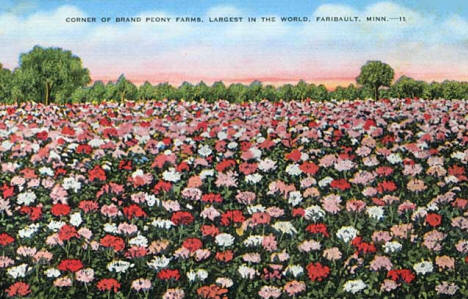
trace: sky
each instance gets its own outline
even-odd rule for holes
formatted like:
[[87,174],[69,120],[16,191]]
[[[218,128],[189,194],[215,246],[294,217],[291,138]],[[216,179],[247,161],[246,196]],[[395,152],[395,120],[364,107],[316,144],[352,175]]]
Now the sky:
[[[369,60],[380,60],[389,64],[395,69],[396,78],[404,74],[413,78],[427,81],[458,80],[468,81],[468,2],[456,0],[450,1],[428,0],[424,1],[402,0],[396,1],[346,0],[247,0],[229,1],[207,0],[192,1],[170,0],[4,0],[0,9],[0,63],[11,70],[19,66],[19,54],[29,52],[36,44],[45,47],[58,47],[69,50],[82,59],[83,65],[89,69],[93,80],[116,80],[121,73],[135,83],[140,84],[147,80],[153,83],[167,82],[177,85],[185,81],[196,83],[202,80],[209,84],[216,81],[248,83],[255,80],[276,85],[296,82],[301,79],[311,82],[325,84],[330,88],[355,82],[361,66]],[[209,18],[226,16],[241,17],[276,17],[289,16],[308,17],[311,22],[233,23],[209,23]],[[362,22],[316,22],[316,17],[338,17],[358,16]],[[364,21],[367,16],[405,17],[407,21],[370,22]],[[97,17],[97,23],[66,23],[66,17]],[[144,18],[142,23],[115,23],[115,17],[139,17]],[[175,17],[202,17],[203,23],[184,23],[174,22]],[[145,17],[171,17],[172,23],[145,23]],[[112,22],[101,22],[100,17],[112,17]]]

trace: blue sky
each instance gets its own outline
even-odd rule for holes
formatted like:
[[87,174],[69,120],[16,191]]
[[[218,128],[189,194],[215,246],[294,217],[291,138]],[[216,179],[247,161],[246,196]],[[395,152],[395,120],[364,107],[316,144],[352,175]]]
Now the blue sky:
[[[243,7],[248,11],[257,14],[295,14],[307,11],[312,11],[322,4],[328,3],[349,5],[358,8],[362,8],[377,1],[373,0],[266,0],[243,0],[231,1],[209,0],[96,0],[6,0],[3,9],[6,10],[19,6],[24,6],[24,9],[19,13],[27,15],[38,9],[50,10],[65,4],[73,5],[85,11],[97,14],[126,15],[132,15],[143,10],[154,9],[164,9],[179,14],[201,14],[211,7],[219,5],[224,5],[228,4]],[[396,0],[391,2],[424,12],[440,14],[442,16],[455,12],[466,17],[468,14],[468,2],[461,0]]]
[[[398,76],[404,74],[420,79],[440,81],[444,79],[468,80],[468,2],[461,0],[444,1],[434,0],[288,0],[251,0],[229,1],[207,0],[192,1],[172,0],[4,0],[0,13],[0,63],[12,69],[18,66],[19,55],[30,50],[34,45],[62,47],[81,57],[85,66],[89,67],[93,80],[114,80],[122,73],[138,84],[144,81],[173,83],[223,80],[227,82],[248,82],[256,80],[278,84],[304,79],[333,86],[353,82],[362,64],[369,60],[381,60],[393,66]],[[406,16],[409,22],[367,23],[356,24],[344,23],[321,23],[221,24],[115,24],[66,24],[65,18],[71,16],[89,17],[158,16],[194,16],[209,17],[226,15],[244,16],[366,16],[371,15]]]

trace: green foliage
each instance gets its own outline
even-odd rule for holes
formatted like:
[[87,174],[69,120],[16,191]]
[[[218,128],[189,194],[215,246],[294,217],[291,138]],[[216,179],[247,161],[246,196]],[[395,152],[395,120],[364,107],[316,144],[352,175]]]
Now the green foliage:
[[35,46],[31,51],[20,55],[20,67],[13,73],[16,78],[16,82],[19,86],[19,90],[15,96],[24,99],[33,99],[37,100],[41,99],[46,105],[50,102],[61,102],[70,97],[77,88],[83,87],[90,82],[89,70],[83,67],[80,57],[75,56],[69,51],[58,48],[43,48],[39,46]]
[[400,98],[414,98],[416,97],[421,98],[424,93],[426,83],[422,81],[418,81],[406,76],[402,76],[391,86],[391,92],[392,96]]
[[274,102],[279,101],[305,100],[309,99],[313,101],[369,99],[418,97],[428,99],[444,98],[449,99],[468,99],[468,82],[449,81],[428,83],[410,78],[406,76],[402,76],[391,85],[394,75],[393,69],[387,64],[377,61],[368,61],[361,69],[361,73],[356,79],[359,86],[351,84],[346,87],[339,86],[333,91],[329,91],[323,84],[317,85],[300,80],[297,84],[285,84],[281,86],[265,85],[258,81],[254,81],[248,85],[237,83],[226,86],[223,82],[218,81],[209,86],[202,81],[197,84],[184,82],[178,87],[173,86],[166,82],[154,85],[147,81],[138,88],[122,74],[116,81],[105,84],[101,81],[96,81],[90,86],[86,86],[90,81],[88,70],[82,67],[81,60],[70,52],[57,48],[43,48],[36,46],[32,51],[21,55],[19,67],[12,71],[4,69],[0,63],[0,101],[8,103],[16,103],[26,101],[39,101],[45,103],[53,102],[62,104],[71,102],[78,103],[89,102],[98,103],[109,100],[119,102],[126,100],[140,100],[144,101],[168,99],[192,101],[204,101],[212,103],[220,99],[226,100],[232,103],[267,100]]
[[108,84],[106,87],[108,88],[107,93],[107,99],[113,100],[118,102],[122,102],[125,100],[136,100],[138,91],[137,87],[133,83],[126,79],[122,73],[115,84]]
[[139,87],[137,93],[137,98],[140,100],[150,100],[154,98],[155,98],[156,92],[155,94],[155,90],[151,84],[147,81],[145,81],[144,84]]
[[4,69],[2,64],[0,62],[0,101],[4,102],[9,101],[11,101],[11,89],[13,80],[13,76],[10,70],[6,69]]
[[383,86],[389,87],[393,79],[394,75],[394,71],[389,65],[384,63],[380,61],[368,61],[365,65],[361,67],[361,71],[360,75],[356,79],[357,83],[370,88],[374,91],[374,99],[377,100],[379,99],[379,93],[378,89]]
[[452,81],[446,80],[441,83],[441,88],[442,98],[449,99],[449,100],[454,99],[468,99],[468,82],[462,82]]

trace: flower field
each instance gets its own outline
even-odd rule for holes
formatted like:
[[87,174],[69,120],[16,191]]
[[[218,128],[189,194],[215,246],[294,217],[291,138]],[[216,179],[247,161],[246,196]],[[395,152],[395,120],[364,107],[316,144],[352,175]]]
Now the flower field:
[[468,105],[467,101],[393,99],[376,102],[295,102],[232,104],[222,101],[211,104],[169,101],[117,104],[49,106],[27,104],[0,107],[0,297],[69,298],[394,298],[468,297],[468,227]]

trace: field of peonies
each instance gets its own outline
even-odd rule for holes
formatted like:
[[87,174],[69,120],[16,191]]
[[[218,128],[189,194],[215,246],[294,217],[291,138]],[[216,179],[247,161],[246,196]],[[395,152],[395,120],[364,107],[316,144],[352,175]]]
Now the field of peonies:
[[52,106],[29,104],[0,107],[0,297],[63,298],[423,298],[451,296],[457,298],[468,297],[468,171],[468,101],[392,99],[378,102],[295,102],[232,104],[222,101],[212,104],[170,101],[116,104]]

